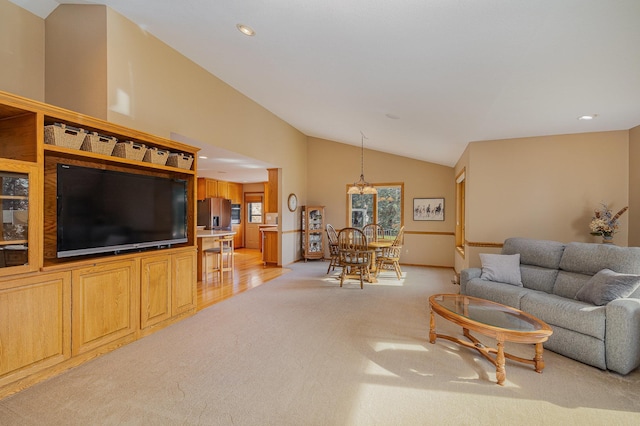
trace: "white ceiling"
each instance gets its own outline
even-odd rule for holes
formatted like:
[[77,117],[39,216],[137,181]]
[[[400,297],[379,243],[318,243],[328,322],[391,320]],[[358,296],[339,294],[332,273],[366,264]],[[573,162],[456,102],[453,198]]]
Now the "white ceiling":
[[[117,0],[87,1],[11,0],[43,18],[59,3],[105,4],[125,16],[305,134],[359,146],[361,130],[367,137],[365,147],[450,166],[454,165],[469,141],[625,129],[640,125],[640,0],[227,0]],[[236,29],[238,22],[252,27],[257,35],[248,38]],[[577,117],[586,114],[598,114],[596,120],[580,121]]]

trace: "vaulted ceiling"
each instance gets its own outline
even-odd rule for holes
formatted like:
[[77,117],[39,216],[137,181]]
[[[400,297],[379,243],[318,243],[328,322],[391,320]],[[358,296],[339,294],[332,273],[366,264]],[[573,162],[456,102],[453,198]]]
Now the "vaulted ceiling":
[[[60,3],[104,4],[123,15],[305,134],[360,146],[361,131],[366,135],[365,147],[449,166],[454,165],[469,141],[626,129],[640,125],[640,1],[636,0],[182,0],[115,0],[89,1],[11,0],[44,18]],[[255,35],[248,37],[236,29],[238,23],[253,28]],[[592,120],[577,120],[581,115],[598,115]]]

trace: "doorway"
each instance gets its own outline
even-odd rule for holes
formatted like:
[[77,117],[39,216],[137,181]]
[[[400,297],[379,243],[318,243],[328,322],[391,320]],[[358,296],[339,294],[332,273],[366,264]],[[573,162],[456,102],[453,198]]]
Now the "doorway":
[[246,217],[245,224],[245,247],[252,249],[261,249],[261,244],[260,225],[264,224],[264,193],[245,193],[244,197]]

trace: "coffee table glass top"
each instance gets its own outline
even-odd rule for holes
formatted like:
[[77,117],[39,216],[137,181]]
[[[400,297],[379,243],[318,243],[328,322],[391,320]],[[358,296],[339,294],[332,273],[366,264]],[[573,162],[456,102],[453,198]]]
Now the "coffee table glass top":
[[501,304],[486,300],[468,296],[455,294],[442,294],[434,297],[434,302],[453,313],[483,324],[504,329],[523,332],[532,331],[537,331],[549,328],[543,322],[521,311]]

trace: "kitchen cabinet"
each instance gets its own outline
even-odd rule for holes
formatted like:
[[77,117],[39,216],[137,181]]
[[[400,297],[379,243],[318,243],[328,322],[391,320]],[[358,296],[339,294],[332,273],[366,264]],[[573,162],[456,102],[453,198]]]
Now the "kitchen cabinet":
[[213,179],[205,178],[197,178],[197,199],[202,200],[206,198],[214,198],[218,197],[218,181]]
[[229,197],[231,200],[233,204],[238,204],[242,205],[243,203],[243,184],[239,183],[231,182],[229,182]]
[[232,231],[235,232],[234,239],[234,247],[236,248],[240,248],[244,247],[243,236],[243,226],[240,224],[233,224],[232,227]]
[[278,232],[276,227],[265,227],[260,230],[262,238],[262,258],[264,264],[271,263],[278,264]]
[[223,181],[217,181],[217,196],[221,198],[230,199],[229,192],[229,182]]
[[324,256],[324,206],[302,206],[301,210],[302,246],[302,253],[305,260],[310,259],[322,259]]

